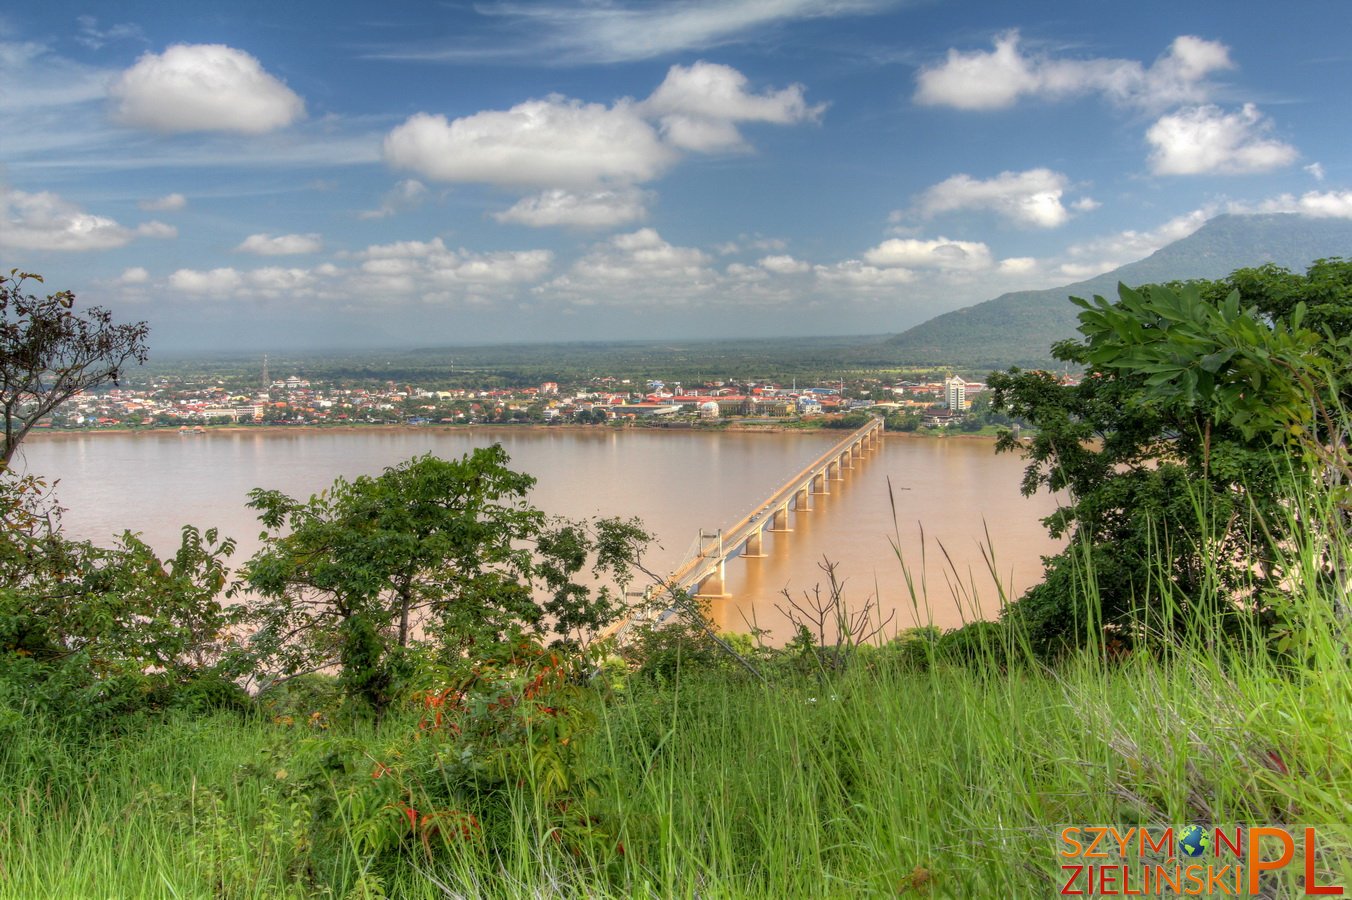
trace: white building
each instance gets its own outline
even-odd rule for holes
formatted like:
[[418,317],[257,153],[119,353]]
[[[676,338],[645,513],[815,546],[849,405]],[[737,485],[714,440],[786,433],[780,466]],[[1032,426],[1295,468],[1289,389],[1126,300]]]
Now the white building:
[[953,413],[963,413],[967,408],[966,390],[967,384],[961,377],[952,376],[945,379],[944,385],[946,405]]

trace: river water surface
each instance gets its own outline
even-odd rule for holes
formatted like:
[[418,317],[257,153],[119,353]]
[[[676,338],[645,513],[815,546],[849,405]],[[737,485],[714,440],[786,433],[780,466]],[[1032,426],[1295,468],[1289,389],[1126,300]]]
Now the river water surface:
[[[843,437],[843,432],[724,433],[598,428],[239,430],[184,437],[174,432],[43,435],[26,441],[14,468],[55,479],[68,535],[107,543],[124,529],[138,531],[162,554],[175,549],[181,525],[214,526],[239,541],[236,565],[257,550],[260,526],[245,505],[249,489],[263,486],[306,498],[337,478],[377,473],[414,455],[432,453],[449,459],[498,441],[511,454],[511,466],[539,478],[530,501],[547,512],[577,518],[599,515],[638,516],[658,538],[644,561],[653,571],[669,572],[694,548],[700,529],[711,533],[752,511],[787,479]],[[1018,490],[1023,464],[1015,455],[995,455],[991,440],[892,435],[814,501],[814,511],[791,517],[792,534],[766,534],[763,559],[732,560],[727,566],[727,599],[713,603],[714,619],[729,630],[747,630],[752,622],[781,639],[787,635],[782,590],[799,597],[826,581],[819,564],[830,559],[845,582],[845,601],[856,608],[874,597],[885,612],[897,611],[891,629],[926,623],[955,627],[981,608],[988,617],[999,609],[999,594],[987,560],[990,550],[1005,595],[1015,597],[1041,578],[1040,557],[1059,550],[1038,521],[1056,506],[1052,496],[1023,497]],[[913,603],[896,551],[912,573],[918,603]]]

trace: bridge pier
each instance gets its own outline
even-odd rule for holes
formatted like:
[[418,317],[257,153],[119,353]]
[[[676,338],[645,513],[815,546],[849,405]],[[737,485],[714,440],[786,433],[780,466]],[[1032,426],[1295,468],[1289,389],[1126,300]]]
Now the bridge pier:
[[725,592],[725,560],[720,560],[716,568],[700,581],[695,596],[701,599],[716,599],[728,596]]
[[[728,598],[726,576],[726,553],[731,552],[753,558],[765,556],[764,532],[790,532],[790,504],[795,515],[812,511],[813,495],[829,495],[831,481],[845,481],[844,470],[858,468],[855,461],[866,456],[868,451],[882,446],[881,421],[876,419],[835,444],[769,496],[767,500],[726,532],[699,533],[698,551],[671,573],[667,583],[670,590],[694,593],[699,599],[714,600]],[[664,611],[659,609],[653,613],[638,612],[608,628],[601,636],[620,638],[634,621],[652,619],[662,622],[676,611],[674,603]]]

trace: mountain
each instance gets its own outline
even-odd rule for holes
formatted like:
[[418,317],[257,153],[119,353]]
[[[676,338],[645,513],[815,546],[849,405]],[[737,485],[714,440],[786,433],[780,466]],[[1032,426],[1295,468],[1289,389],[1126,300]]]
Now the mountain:
[[1054,289],[1012,292],[989,301],[940,315],[886,341],[887,354],[898,364],[949,364],[965,369],[1060,366],[1050,357],[1051,344],[1076,335],[1078,308],[1068,302],[1068,297],[1116,296],[1118,282],[1132,286],[1176,280],[1220,278],[1239,268],[1258,266],[1270,262],[1301,273],[1317,258],[1352,257],[1352,220],[1311,218],[1289,214],[1223,215],[1210,220],[1190,236],[1167,245],[1146,258],[1088,280]]

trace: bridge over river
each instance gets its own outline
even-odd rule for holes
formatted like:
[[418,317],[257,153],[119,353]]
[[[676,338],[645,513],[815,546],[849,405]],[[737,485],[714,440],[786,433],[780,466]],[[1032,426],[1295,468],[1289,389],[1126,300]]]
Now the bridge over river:
[[847,474],[881,443],[883,426],[882,418],[872,418],[870,422],[852,432],[791,477],[742,519],[713,533],[702,531],[685,560],[673,570],[661,584],[651,587],[637,599],[638,611],[604,631],[600,637],[622,637],[630,627],[641,622],[665,621],[678,610],[681,598],[717,599],[727,597],[725,573],[728,560],[736,556],[754,558],[763,557],[764,532],[789,533],[793,531],[790,517],[811,513],[811,496],[829,494],[831,483],[844,481]]

